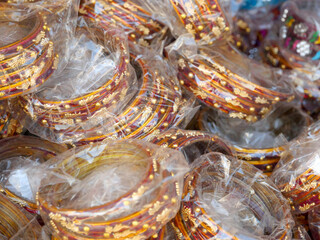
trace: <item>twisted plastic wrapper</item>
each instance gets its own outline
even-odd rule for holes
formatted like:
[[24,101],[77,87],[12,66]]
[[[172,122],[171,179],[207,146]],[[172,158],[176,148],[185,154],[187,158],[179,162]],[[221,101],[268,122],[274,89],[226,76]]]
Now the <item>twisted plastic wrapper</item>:
[[271,174],[272,179],[290,203],[292,208],[292,211],[296,213],[303,213],[308,212],[320,205],[319,190],[319,180],[320,176],[319,169],[319,132],[320,134],[319,121],[309,127],[308,131],[297,139],[298,140],[292,142],[288,145],[286,150],[272,175]]
[[146,239],[159,232],[164,225],[175,216],[179,208],[184,174],[190,169],[182,154],[177,151],[162,148],[158,146],[138,140],[114,140],[99,144],[90,145],[72,149],[52,160],[49,169],[42,178],[41,184],[37,194],[37,200],[42,217],[45,222],[58,237],[65,239]]
[[63,69],[69,56],[67,48],[72,37],[76,23],[76,19],[79,1],[75,0],[41,1],[0,1],[0,32],[2,37],[0,41],[0,100],[8,99],[34,91],[46,82],[56,70],[57,73]]
[[181,208],[180,211],[172,223],[172,227],[175,229],[178,239],[287,239],[291,239],[291,230],[293,226],[293,220],[290,211],[289,205],[274,184],[258,170],[254,167],[246,163],[218,153],[210,153],[201,157],[194,162],[192,166],[192,171],[186,175]]
[[286,144],[303,134],[305,129],[312,123],[312,119],[297,108],[285,105],[278,108],[265,118],[262,120],[250,125],[238,119],[233,119],[220,115],[216,112],[209,109],[204,109],[199,116],[198,124],[198,128],[203,131],[209,132],[229,141],[238,159],[244,160],[252,164],[269,175],[270,175],[276,165],[280,159],[285,149]]
[[171,129],[156,136],[152,136],[149,141],[160,146],[178,150],[182,152],[189,163],[191,163],[200,156],[210,152],[219,152],[228,155],[233,155],[234,153],[231,146],[223,140],[216,135],[198,131],[187,130],[177,129]]
[[9,199],[2,195],[0,195],[0,203],[1,207],[0,212],[0,220],[1,224],[0,233],[0,238],[3,240],[21,240],[19,239],[28,240],[34,240],[41,239],[41,228],[36,218],[31,215],[22,209],[13,204]]
[[19,136],[15,137],[7,138],[0,141],[0,192],[7,196],[12,201],[32,213],[38,212],[35,200],[35,193],[39,185],[41,180],[38,176],[42,174],[44,169],[40,165],[60,153],[67,151],[67,147],[63,145],[60,145],[45,141],[41,139],[29,136]]
[[228,45],[212,48],[197,46],[194,40],[188,34],[180,38],[167,49],[172,62],[177,63],[178,72],[178,76],[181,85],[199,100],[210,107],[217,109],[222,113],[227,114],[232,118],[236,118],[243,119],[249,122],[254,122],[262,118],[279,102],[291,102],[295,97],[295,93],[293,87],[289,81],[269,68],[243,57],[242,55],[231,50]]
[[218,43],[219,40],[227,38],[230,34],[230,29],[229,22],[224,12],[223,6],[219,2],[218,0],[160,0],[162,1],[155,0],[145,1],[139,0],[140,4],[150,11],[155,18],[169,27],[174,37],[177,38],[183,34],[190,33],[199,44],[210,44]]
[[81,18],[78,24],[82,27],[78,29],[77,36],[71,46],[72,57],[65,70],[56,78],[52,78],[43,90],[31,95],[19,98],[19,103],[23,108],[27,123],[25,124],[29,131],[37,135],[55,142],[69,142],[79,144],[84,144],[103,140],[107,138],[141,138],[163,131],[184,121],[189,112],[189,103],[182,99],[182,94],[175,76],[175,72],[161,57],[151,53],[142,56],[129,54],[126,38],[121,31],[111,28],[107,31],[103,31],[95,25],[88,25],[86,18]]
[[132,47],[137,44],[143,46],[149,47],[148,46],[161,43],[161,41],[168,37],[167,32],[168,28],[158,21],[154,19],[151,13],[143,7],[139,0],[114,0],[112,1],[99,0],[95,1],[82,1],[79,12],[83,15],[89,17],[93,22],[97,22],[100,27],[107,30],[110,27],[118,27],[124,30],[124,31],[128,36],[129,42],[129,46]]

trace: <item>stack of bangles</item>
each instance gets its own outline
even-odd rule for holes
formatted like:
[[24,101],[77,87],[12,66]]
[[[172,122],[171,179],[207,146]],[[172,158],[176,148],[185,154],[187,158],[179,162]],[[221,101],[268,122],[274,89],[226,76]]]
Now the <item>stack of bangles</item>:
[[[211,153],[201,157],[194,168],[186,175],[180,211],[172,222],[172,227],[175,229],[178,239],[196,240],[217,239],[230,239],[234,240],[245,239],[291,239],[292,218],[290,213],[290,209],[286,201],[276,189],[272,183],[261,173],[257,174],[257,170],[252,166],[227,157],[217,153]],[[226,205],[224,197],[233,201],[237,201],[237,207],[230,209],[230,204]]]
[[96,0],[91,2],[83,4],[80,8],[80,13],[87,17],[98,24],[102,29],[107,29],[111,26],[120,26],[128,34],[129,44],[138,44],[144,46],[148,46],[155,40],[157,41],[163,39],[163,37],[166,33],[167,29],[164,25],[157,21],[152,18],[152,14],[142,7],[131,0],[113,0],[109,1],[103,0]]
[[[223,11],[218,1],[216,0],[169,0],[179,22],[181,22],[183,26],[185,32],[192,34],[196,40],[202,40],[207,43],[212,44],[214,40],[221,39],[226,35],[230,34],[230,29],[229,24]],[[174,23],[176,24],[176,20]]]
[[291,205],[292,211],[297,214],[306,213],[320,206],[320,179],[318,162],[319,160],[319,124],[314,124],[309,127],[308,134],[303,136],[289,146],[283,157],[277,166],[271,177]]
[[217,136],[212,134],[207,133],[198,131],[185,130],[179,129],[172,129],[151,138],[150,141],[151,142],[158,145],[181,151],[184,153],[189,163],[193,162],[196,158],[206,153],[213,152],[219,152],[228,155],[233,155],[231,148]]
[[[15,137],[7,138],[0,141],[0,162],[3,161],[13,159],[11,163],[7,165],[9,169],[2,169],[6,171],[10,171],[10,165],[14,165],[14,159],[21,158],[22,160],[25,158],[31,159],[38,162],[40,164],[59,154],[63,153],[67,150],[66,146],[53,143],[37,138],[29,136],[17,136]],[[21,195],[21,193],[6,188],[6,182],[3,182],[4,178],[0,182],[0,192],[5,195],[13,202],[24,208],[31,213],[37,213],[37,206],[34,200],[28,199]]]
[[[88,94],[76,98],[63,101],[51,101],[41,98],[36,94],[32,96],[28,95],[20,98],[20,103],[27,114],[38,122],[40,126],[47,128],[54,132],[58,137],[62,135],[64,139],[80,139],[76,144],[82,145],[103,140],[107,138],[143,138],[153,133],[162,131],[177,123],[177,115],[180,108],[183,103],[179,86],[174,79],[166,79],[158,70],[151,66],[150,62],[132,55],[133,63],[136,67],[136,72],[140,74],[138,91],[129,102],[126,106],[121,106],[121,111],[116,113],[111,108],[120,101],[124,101],[130,91],[130,86],[131,68],[127,48],[118,38],[114,38],[114,48],[120,48],[120,60],[114,75],[112,79],[106,79],[106,83],[96,90]],[[94,113],[99,114],[104,114],[105,121],[103,125],[81,128],[87,122],[94,121]]]
[[[224,51],[222,53],[214,52],[213,54],[208,51],[200,51],[200,55],[195,58],[189,59],[181,57],[178,61],[179,67],[178,77],[181,83],[187,90],[195,95],[199,100],[207,105],[227,114],[232,118],[244,119],[249,122],[255,122],[265,116],[272,108],[276,103],[285,101],[290,102],[295,98],[294,94],[289,85],[282,81],[283,86],[278,86],[278,89],[274,90],[274,76],[271,70],[265,68],[261,65],[256,67],[261,69],[265,74],[257,76],[252,73],[251,80],[247,77],[243,77],[232,71],[232,68],[244,70],[241,72],[246,72],[248,66],[243,66],[241,54]],[[238,63],[238,65],[232,67],[230,64]],[[216,55],[212,57],[209,56]]]
[[23,127],[12,115],[8,110],[8,105],[6,100],[0,102],[0,139],[12,136],[19,134],[23,132]]
[[[292,2],[285,3],[282,9],[281,20],[281,25],[279,34],[280,36],[281,52],[292,68],[299,69],[304,69],[307,71],[312,66],[316,66],[319,64],[320,56],[320,40],[319,27],[316,23],[318,19],[314,19],[317,13],[313,14],[314,8],[313,4],[317,3],[317,1],[299,2]],[[308,14],[306,7],[309,6],[309,12]]]
[[48,37],[48,28],[43,16],[39,13],[19,23],[19,27],[28,29],[32,26],[27,35],[20,39],[7,45],[1,46],[0,49],[0,100],[2,100],[18,96],[31,91],[43,84],[52,74],[57,67],[59,58],[54,53],[53,44]]
[[[285,150],[285,145],[279,144],[281,145],[271,147],[267,145],[268,143],[261,147],[245,145],[241,140],[237,142],[238,138],[234,141],[233,137],[234,131],[230,130],[230,137],[228,134],[228,127],[232,126],[232,122],[228,123],[223,119],[218,120],[216,113],[205,109],[200,114],[197,128],[203,131],[211,132],[230,142],[231,148],[235,153],[235,156],[239,159],[247,162],[253,165],[262,171],[267,175],[270,175],[279,161]],[[275,126],[275,122],[283,122],[282,127],[279,133],[279,129],[265,129],[261,130],[257,129],[250,134],[250,128],[242,130],[242,136],[245,136],[248,131],[250,135],[255,134],[257,139],[263,130],[265,134],[268,131],[275,132],[278,136],[281,132],[289,142],[300,136],[305,128],[311,124],[311,119],[301,113],[301,112],[294,108],[280,108],[281,115],[275,118],[272,115],[264,120],[269,120],[266,125]],[[275,138],[274,140],[271,144],[275,144]],[[291,132],[284,132],[285,129]],[[219,124],[223,122],[223,126]]]
[[[179,207],[181,194],[180,185],[183,175],[179,181],[176,176],[178,169],[167,169],[163,165],[169,158],[177,160],[177,157],[181,157],[180,153],[174,151],[159,154],[158,149],[151,146],[147,149],[144,142],[124,140],[102,145],[91,145],[77,149],[76,156],[71,149],[70,154],[66,154],[64,159],[58,163],[57,172],[53,172],[53,177],[62,172],[67,175],[65,181],[53,183],[50,177],[41,183],[37,197],[37,201],[42,218],[51,228],[55,236],[59,239],[79,240],[84,239],[109,239],[126,240],[146,239],[154,235],[156,237],[161,228],[174,217]],[[66,197],[72,186],[68,180],[72,176],[76,181],[80,181],[91,174],[101,171],[113,164],[123,164],[130,163],[135,165],[133,169],[142,168],[144,172],[137,180],[137,184],[121,196],[109,202],[99,201],[99,206],[90,204],[90,197],[85,197],[90,207],[86,208],[78,207],[72,208],[72,201],[68,197],[77,198],[73,195]],[[90,162],[88,153],[100,151],[98,156],[90,155]],[[69,208],[64,208],[66,203]]]
[[2,195],[0,195],[0,223],[1,221],[0,228],[0,239],[12,239],[12,237],[17,237],[17,233],[19,232],[22,234],[18,234],[19,239],[30,240],[35,240],[40,239],[38,234],[41,230],[41,227],[39,225],[31,224],[29,218],[24,211],[23,211],[18,207],[12,203],[9,199]]

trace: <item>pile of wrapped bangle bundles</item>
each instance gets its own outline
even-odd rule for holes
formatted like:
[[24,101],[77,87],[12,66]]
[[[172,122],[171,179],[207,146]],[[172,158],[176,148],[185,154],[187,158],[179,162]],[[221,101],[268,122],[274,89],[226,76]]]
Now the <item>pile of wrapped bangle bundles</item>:
[[0,240],[12,240],[250,240],[320,240],[320,0],[314,0],[84,0],[0,0]]

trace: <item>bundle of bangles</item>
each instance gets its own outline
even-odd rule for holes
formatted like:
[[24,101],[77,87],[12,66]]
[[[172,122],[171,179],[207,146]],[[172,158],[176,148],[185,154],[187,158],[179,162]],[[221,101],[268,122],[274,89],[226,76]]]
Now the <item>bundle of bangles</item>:
[[320,51],[320,2],[316,0],[301,1],[295,0],[147,0],[0,0],[0,239],[47,240],[248,240],[318,240],[320,236]]

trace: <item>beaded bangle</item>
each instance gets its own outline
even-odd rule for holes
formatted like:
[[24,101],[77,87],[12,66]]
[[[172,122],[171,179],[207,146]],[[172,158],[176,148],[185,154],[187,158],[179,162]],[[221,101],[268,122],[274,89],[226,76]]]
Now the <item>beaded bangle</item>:
[[[27,157],[32,159],[36,159],[42,162],[39,163],[44,162],[60,153],[67,151],[67,147],[63,145],[59,145],[54,143],[48,142],[38,138],[27,136],[18,136],[4,139],[0,141],[0,161],[15,157]],[[0,185],[0,192],[4,194],[13,202],[18,204],[29,212],[33,213],[37,213],[37,207],[36,203],[23,197],[18,194],[11,191],[3,186]]]
[[[253,165],[262,171],[267,175],[270,175],[279,161],[282,156],[285,152],[285,146],[280,145],[280,146],[271,147],[263,148],[258,148],[242,146],[236,143],[232,144],[231,148],[235,153],[235,155],[238,159],[243,160]],[[312,123],[311,119],[310,119],[303,115],[298,111],[294,109],[290,110],[283,108],[282,112],[286,112],[292,116],[288,121],[294,121],[293,123],[301,122],[303,126],[299,126],[301,130],[295,135],[289,133],[288,136],[291,136],[291,140],[297,137],[301,134],[303,129],[308,126]],[[210,132],[213,130],[210,126],[210,123],[215,122],[216,115],[207,110],[202,110],[199,116],[197,128],[203,131]],[[228,136],[223,136],[219,136],[228,140]],[[297,131],[296,127],[290,129]],[[295,114],[293,118],[292,114]],[[220,134],[215,132],[214,134]]]
[[[224,58],[227,57],[231,59],[231,55],[218,56],[212,59],[204,51],[200,54],[202,55],[201,59],[188,59],[180,58],[179,62],[179,70],[178,77],[181,83],[188,91],[192,93],[201,101],[211,107],[213,107],[227,114],[232,118],[244,119],[250,122],[254,122],[261,118],[270,111],[273,105],[280,101],[292,101],[295,97],[293,93],[286,93],[273,90],[262,86],[266,81],[256,78],[262,84],[260,85],[242,77],[224,66],[226,61]],[[238,58],[237,54],[234,54],[234,59]]]
[[239,232],[235,235],[231,232],[227,232],[237,226],[228,226],[228,222],[225,222],[221,219],[215,219],[208,214],[208,207],[201,198],[202,190],[207,192],[217,184],[223,184],[219,188],[223,188],[225,194],[233,194],[242,199],[241,203],[245,205],[248,212],[252,212],[258,221],[268,221],[264,218],[268,215],[277,220],[278,224],[270,223],[270,225],[265,227],[264,232],[264,236],[272,234],[272,239],[290,239],[291,217],[289,208],[280,193],[276,192],[271,184],[262,174],[258,175],[254,167],[250,167],[250,165],[241,166],[232,162],[226,166],[221,162],[217,161],[221,155],[215,154],[210,154],[206,155],[208,159],[201,162],[186,176],[182,203],[180,211],[172,223],[172,225],[176,232],[178,238],[191,240],[196,239],[211,239],[215,238],[224,239],[246,239],[245,234]]
[[32,23],[34,26],[28,35],[17,41],[7,45],[0,47],[0,63],[1,67],[0,84],[0,100],[14,97],[29,92],[44,83],[52,74],[58,63],[58,56],[54,56],[53,49],[53,43],[49,41],[46,29],[48,29],[46,24],[40,14],[36,14],[33,18],[27,19],[20,24]]
[[[309,5],[312,1],[309,2],[303,2],[299,3],[291,2],[284,4],[281,15],[281,26],[279,35],[281,40],[281,52],[289,62],[292,68],[299,68],[303,67],[307,63],[313,63],[317,64],[320,59],[320,41],[319,28],[317,30],[316,19],[312,18],[312,14],[309,15],[300,15],[299,11],[303,11],[304,7],[304,4]],[[309,19],[313,19],[310,22],[306,21]]]
[[181,151],[185,153],[188,157],[189,162],[193,162],[194,158],[192,149],[192,145],[197,144],[201,144],[200,150],[202,155],[209,152],[220,152],[229,155],[233,155],[232,149],[217,136],[203,132],[186,130],[176,129],[172,129],[151,138],[150,141],[155,144]]
[[229,24],[218,1],[216,0],[194,0],[190,1],[180,0],[170,0],[171,5],[173,8],[178,18],[183,25],[187,32],[191,33],[194,36],[196,40],[203,40],[211,45],[215,39],[221,39],[226,32],[230,31]]
[[[141,58],[135,58],[132,54],[132,57],[135,61],[134,65],[137,65],[137,71],[141,71],[142,81],[137,94],[134,98],[110,123],[103,126],[104,135],[85,138],[78,143],[82,145],[91,142],[95,142],[103,140],[107,138],[115,139],[116,138],[137,138],[141,139],[153,134],[158,134],[176,124],[180,120],[176,118],[178,111],[183,103],[179,89],[174,80],[164,78],[157,69],[155,70],[149,65],[147,61]],[[90,136],[90,132],[86,132],[87,136]],[[93,132],[98,132],[95,128]]]
[[[138,184],[122,196],[117,199],[99,206],[92,207],[85,209],[66,209],[62,207],[61,199],[63,192],[67,191],[71,188],[68,183],[51,184],[49,180],[48,185],[40,187],[37,197],[39,208],[43,219],[49,223],[56,235],[63,239],[91,239],[96,238],[125,240],[126,239],[144,239],[149,237],[160,230],[175,214],[172,210],[178,206],[178,200],[180,194],[177,182],[170,184],[169,183],[157,184],[157,182],[169,177],[174,176],[174,173],[161,168],[161,161],[164,159],[159,157],[154,150],[147,149],[138,142],[128,141],[119,141],[105,147],[97,145],[100,155],[92,158],[92,161],[88,162],[84,157],[91,150],[95,150],[87,146],[77,150],[77,154],[73,156],[73,152],[65,156],[65,160],[58,164],[62,171],[70,176],[80,180],[95,170],[100,169],[111,162],[128,161],[138,164],[140,160],[144,160],[146,171]],[[133,213],[114,219],[110,219],[111,214],[115,214],[124,210],[128,214],[128,208],[133,209],[135,204],[144,200],[149,202]],[[151,200],[147,190],[152,195]],[[144,196],[145,192],[149,196]],[[172,157],[169,153],[168,157]]]
[[38,239],[38,231],[41,231],[40,227],[32,226],[30,225],[30,221],[26,215],[17,206],[10,202],[10,200],[4,196],[0,194],[0,206],[1,204],[0,213],[0,237],[3,236],[7,239],[10,239],[23,229],[23,239],[28,240],[34,240]]
[[128,34],[129,44],[139,44],[144,46],[148,46],[154,40],[161,40],[167,31],[163,24],[153,19],[151,14],[145,9],[132,1],[128,0],[115,0],[109,1],[101,0],[97,0],[88,4],[83,4],[80,8],[79,12],[93,21],[98,23],[101,28],[107,29],[111,26],[118,26],[125,30],[126,33]]

